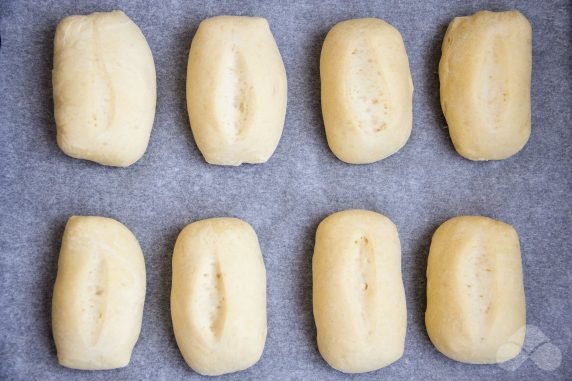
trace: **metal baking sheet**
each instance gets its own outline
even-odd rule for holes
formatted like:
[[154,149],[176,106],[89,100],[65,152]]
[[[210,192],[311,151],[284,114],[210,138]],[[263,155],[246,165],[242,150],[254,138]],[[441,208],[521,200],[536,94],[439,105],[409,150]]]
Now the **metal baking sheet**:
[[[268,275],[268,337],[262,359],[252,368],[224,379],[400,379],[455,380],[498,379],[509,380],[572,379],[572,119],[572,4],[568,1],[262,1],[28,1],[4,0],[0,2],[0,379],[13,380],[171,380],[200,378],[185,364],[174,341],[169,306],[172,249],[178,232],[190,222],[213,216],[237,216],[251,223],[259,235]],[[54,30],[63,16],[121,9],[139,25],[148,41],[155,57],[158,83],[157,113],[149,147],[142,160],[127,169],[109,168],[65,156],[56,146],[51,79]],[[329,368],[317,351],[312,311],[311,262],[316,225],[330,213],[350,208],[364,208],[385,214],[397,224],[401,238],[408,318],[405,354],[397,363],[372,373],[348,376]],[[522,364],[477,366],[458,363],[443,356],[430,344],[424,324],[427,253],[433,231],[447,218],[469,214],[488,215],[514,225],[521,237],[529,330]],[[284,133],[275,154],[266,164],[223,167],[206,164],[195,145],[188,122],[185,99],[185,80],[188,48],[201,19],[222,14],[263,16],[268,19],[288,70],[289,99]],[[58,366],[50,325],[51,298],[63,228],[70,215],[104,215],[120,220],[134,232],[143,247],[147,269],[147,291],[142,331],[128,368],[87,373]],[[493,162],[470,162],[454,152],[439,105],[437,69],[443,35],[451,18],[484,9],[503,10],[514,8],[521,10],[533,25],[532,135],[525,149],[510,159]],[[413,132],[407,145],[397,154],[375,164],[356,166],[337,161],[326,144],[320,108],[319,55],[326,32],[338,21],[360,17],[380,17],[401,30],[408,53],[415,87]]]

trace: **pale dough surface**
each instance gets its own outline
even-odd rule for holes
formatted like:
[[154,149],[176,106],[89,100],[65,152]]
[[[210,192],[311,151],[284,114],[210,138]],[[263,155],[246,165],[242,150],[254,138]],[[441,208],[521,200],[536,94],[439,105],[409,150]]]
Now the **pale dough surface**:
[[262,163],[268,160],[278,145],[284,125],[287,97],[287,84],[285,68],[279,51],[267,21],[261,17],[219,16],[202,21],[193,39],[189,53],[186,85],[188,113],[192,130],[197,146],[208,163],[222,165],[239,165],[243,163]]
[[129,362],[133,348],[139,336],[141,326],[146,287],[146,278],[144,258],[137,239],[124,225],[113,219],[101,217],[72,216],[68,221],[64,232],[52,302],[52,328],[60,364],[70,368],[93,370],[112,369],[126,366]]
[[449,219],[437,229],[432,239],[428,261],[427,276],[427,308],[425,318],[428,334],[435,347],[446,356],[461,362],[480,364],[489,364],[503,362],[515,357],[520,351],[524,340],[526,320],[522,267],[518,234],[513,227],[503,222],[480,216],[462,216]]
[[54,42],[54,56],[52,77],[53,83],[54,111],[57,130],[57,142],[62,151],[72,157],[94,161],[104,165],[126,167],[140,159],[146,150],[154,120],[156,100],[156,79],[154,62],[151,51],[140,29],[121,10],[103,13],[95,13],[85,16],[69,16],[62,20],[57,27]]
[[321,93],[322,109],[327,140],[331,150],[342,161],[354,164],[362,164],[371,163],[385,158],[395,153],[405,145],[411,133],[412,127],[412,101],[413,87],[407,54],[401,35],[397,29],[380,19],[368,18],[348,20],[338,23],[328,33],[323,45],[320,61]]
[[178,236],[174,249],[171,300],[171,314],[177,344],[187,364],[195,371],[204,375],[219,375],[239,371],[254,365],[260,358],[264,348],[267,331],[266,308],[266,272],[256,233],[248,223],[235,218],[212,218],[192,223],[184,228]]
[[455,18],[448,27],[442,46],[442,56],[439,67],[441,105],[448,124],[450,135],[456,150],[462,156],[471,160],[501,160],[509,157],[521,150],[528,141],[531,131],[531,104],[530,96],[532,61],[532,33],[531,26],[527,19],[518,11],[499,12],[481,11],[471,16]]
[[322,221],[317,230],[312,266],[313,278],[313,309],[317,332],[318,348],[324,359],[335,369],[348,373],[368,372],[384,367],[399,359],[403,354],[406,329],[406,304],[401,269],[401,255],[400,242],[396,226],[387,217],[374,212],[362,210],[346,210],[331,215]]

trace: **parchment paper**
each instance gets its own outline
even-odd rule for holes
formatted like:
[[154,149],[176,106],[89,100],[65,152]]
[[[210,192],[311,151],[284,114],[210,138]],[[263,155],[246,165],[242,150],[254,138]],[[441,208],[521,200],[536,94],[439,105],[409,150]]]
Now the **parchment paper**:
[[[0,209],[0,380],[172,380],[200,378],[184,363],[174,340],[170,316],[171,255],[176,236],[187,223],[214,216],[237,216],[252,224],[259,236],[268,275],[268,337],[262,358],[254,367],[225,379],[321,380],[350,379],[511,380],[572,379],[572,226],[572,127],[570,114],[572,103],[572,4],[568,1],[210,1],[24,1],[4,0],[0,2]],[[121,9],[139,25],[151,46],[157,67],[158,95],[156,119],[147,152],[139,162],[126,169],[111,168],[65,156],[56,146],[51,80],[54,30],[63,16]],[[390,367],[368,374],[348,376],[331,369],[317,352],[312,312],[311,261],[316,226],[328,214],[348,208],[363,208],[383,213],[397,224],[401,238],[408,317],[405,356]],[[424,326],[426,261],[432,232],[449,217],[468,214],[486,215],[513,224],[520,234],[524,266],[528,324],[533,325],[524,362],[514,371],[496,365],[474,366],[448,360],[431,345]],[[185,80],[188,49],[200,20],[222,14],[266,16],[282,53],[288,74],[289,98],[284,134],[274,155],[266,164],[225,167],[207,165],[195,145],[188,122],[185,100]],[[484,9],[505,10],[517,7],[528,17],[533,27],[532,137],[522,152],[508,160],[484,163],[467,161],[454,152],[439,105],[437,69],[443,35],[451,18]],[[121,370],[92,372],[69,370],[58,365],[50,325],[51,297],[64,225],[70,215],[102,215],[118,219],[133,231],[143,247],[147,269],[147,291],[142,331],[129,366]],[[338,21],[360,17],[381,17],[401,30],[409,56],[415,88],[413,133],[407,145],[396,155],[375,164],[359,166],[345,164],[334,157],[326,144],[320,109],[319,54],[326,32]],[[555,357],[546,355],[540,344],[549,342],[563,356],[559,367],[547,371]]]

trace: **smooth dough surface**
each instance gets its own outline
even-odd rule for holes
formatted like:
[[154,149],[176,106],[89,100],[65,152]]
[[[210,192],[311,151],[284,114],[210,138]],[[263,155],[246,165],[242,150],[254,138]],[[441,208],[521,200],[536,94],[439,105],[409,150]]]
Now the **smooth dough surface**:
[[90,370],[99,370],[123,367],[129,363],[132,351],[140,333],[146,286],[145,264],[143,254],[136,238],[125,226],[113,219],[101,217],[72,216],[68,221],[64,232],[52,302],[52,328],[60,364],[70,368]]
[[187,82],[187,104],[191,127],[197,146],[208,163],[222,165],[239,165],[243,163],[262,163],[267,161],[276,149],[282,133],[284,123],[287,99],[287,85],[285,68],[279,51],[268,24],[264,18],[236,16],[220,16],[207,19],[201,22],[192,42],[188,59]]
[[427,308],[425,318],[427,330],[431,341],[439,351],[449,358],[466,363],[485,364],[504,362],[517,356],[521,349],[524,340],[526,320],[525,313],[525,301],[519,240],[517,232],[508,224],[485,217],[477,216],[463,216],[450,219],[439,227],[432,238],[427,269]]
[[530,23],[519,11],[497,12],[482,11],[470,16],[455,18],[448,27],[442,46],[442,56],[439,67],[441,105],[448,124],[450,135],[456,150],[462,156],[471,160],[499,160],[507,158],[519,152],[528,141],[531,131],[531,112],[530,97],[532,54],[532,33]]
[[171,313],[176,340],[179,348],[187,364],[195,371],[204,375],[219,375],[243,370],[255,364],[260,358],[264,348],[267,332],[266,309],[266,275],[263,260],[256,233],[248,223],[235,218],[212,218],[192,223],[183,229],[176,241],[173,258],[173,276],[171,296]]
[[146,151],[154,119],[156,100],[156,81],[155,68],[151,51],[140,29],[121,10],[104,13],[95,13],[85,16],[69,16],[62,20],[57,27],[54,43],[54,64],[52,74],[55,118],[57,129],[57,142],[62,151],[72,157],[94,161],[104,165],[126,167],[137,161]]
[[327,140],[331,150],[342,161],[354,164],[372,163],[392,155],[405,145],[411,133],[412,125],[412,101],[413,87],[406,50],[400,33],[394,27],[382,20],[373,18],[348,20],[338,23],[328,33],[323,45],[320,62],[321,90],[322,109]]
[[317,230],[312,266],[313,276],[313,308],[317,332],[317,340],[320,353],[330,366],[345,373],[369,372],[384,367],[399,359],[403,355],[406,329],[406,304],[401,269],[401,254],[400,243],[396,227],[387,217],[374,212],[362,210],[348,210],[332,214],[321,222]]

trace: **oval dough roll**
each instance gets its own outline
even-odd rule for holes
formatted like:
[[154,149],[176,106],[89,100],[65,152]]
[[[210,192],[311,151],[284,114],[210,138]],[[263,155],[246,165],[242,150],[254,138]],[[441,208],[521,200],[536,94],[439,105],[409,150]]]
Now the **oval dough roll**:
[[403,354],[406,325],[406,305],[401,273],[401,256],[400,243],[396,226],[387,218],[377,213],[363,210],[348,210],[332,214],[321,222],[317,230],[312,267],[313,271],[313,308],[317,332],[318,348],[325,360],[335,369],[348,373],[368,372],[386,366],[400,358]]
[[90,160],[104,165],[126,167],[137,161],[146,151],[155,115],[156,93],[155,68],[151,51],[140,29],[121,10],[104,13],[95,13],[85,16],[69,16],[62,20],[57,27],[54,43],[53,83],[54,111],[57,130],[57,142],[62,151],[71,157]]
[[441,105],[448,124],[450,135],[456,150],[462,156],[471,160],[498,160],[507,158],[519,152],[528,141],[531,130],[531,116],[530,95],[532,56],[531,27],[527,19],[519,11],[499,12],[480,11],[471,16],[455,18],[448,27],[442,46],[442,56],[439,67]]
[[322,48],[320,64],[322,109],[327,140],[332,152],[342,161],[354,164],[372,163],[392,155],[405,145],[411,133],[412,125],[412,100],[413,86],[406,51],[400,32],[383,20],[372,18],[343,21],[334,26],[327,35]]
[[64,232],[52,302],[52,328],[60,364],[69,368],[92,370],[112,369],[126,366],[129,362],[133,348],[139,336],[141,327],[146,285],[145,265],[142,251],[136,238],[125,226],[113,219],[101,217],[72,216],[68,221]]
[[280,53],[266,20],[258,17],[220,16],[207,19],[201,22],[192,42],[188,60],[187,83],[187,104],[191,127],[197,146],[208,163],[223,165],[239,165],[243,163],[262,163],[267,161],[275,150],[281,137],[285,116],[287,96],[286,74]]
[[513,227],[505,223],[481,216],[462,216],[449,219],[437,229],[432,239],[428,261],[427,276],[427,307],[425,319],[429,336],[436,348],[446,356],[458,361],[477,364],[489,364],[502,362],[514,358],[520,351],[524,340],[525,328],[525,302],[519,238]]
[[263,351],[267,332],[266,311],[266,277],[264,264],[256,233],[248,223],[235,218],[213,218],[192,223],[183,229],[176,241],[173,258],[173,279],[171,295],[171,312],[176,341],[185,360],[192,369],[203,375],[219,375],[246,369],[258,361]]

